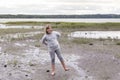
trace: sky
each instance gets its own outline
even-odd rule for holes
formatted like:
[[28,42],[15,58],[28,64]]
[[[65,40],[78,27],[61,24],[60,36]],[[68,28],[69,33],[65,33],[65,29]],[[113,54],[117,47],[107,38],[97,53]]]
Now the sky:
[[44,15],[48,15],[53,14],[51,15],[62,14],[69,15],[73,14],[77,15],[82,14],[120,14],[120,0],[0,0],[0,14],[35,14],[40,15],[40,14]]

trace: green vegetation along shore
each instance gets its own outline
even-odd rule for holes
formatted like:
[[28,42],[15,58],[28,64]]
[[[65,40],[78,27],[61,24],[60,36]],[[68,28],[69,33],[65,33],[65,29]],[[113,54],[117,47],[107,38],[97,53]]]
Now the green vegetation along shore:
[[82,30],[85,31],[83,30],[89,31],[93,30],[104,31],[108,30],[111,31],[109,30],[119,31],[120,29],[120,23],[119,22],[117,23],[87,23],[73,22],[31,22],[33,21],[29,22],[31,21],[27,22],[24,21],[20,22],[7,22],[3,24],[10,25],[23,25],[38,26],[45,26],[47,24],[51,24],[53,27],[54,28],[62,30],[70,31],[73,30]]

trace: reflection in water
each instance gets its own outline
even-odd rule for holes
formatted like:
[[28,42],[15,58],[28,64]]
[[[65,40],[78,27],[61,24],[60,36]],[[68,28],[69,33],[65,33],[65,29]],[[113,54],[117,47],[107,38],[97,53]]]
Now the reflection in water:
[[120,39],[120,31],[75,31],[77,32],[73,32],[67,36],[70,36],[68,37],[79,38],[93,38],[97,39],[101,38],[108,39],[108,38],[113,39]]

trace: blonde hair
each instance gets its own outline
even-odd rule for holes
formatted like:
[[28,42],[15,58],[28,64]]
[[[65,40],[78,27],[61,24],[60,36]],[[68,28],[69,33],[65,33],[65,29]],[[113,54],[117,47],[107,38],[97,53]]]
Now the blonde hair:
[[45,28],[45,33],[48,34],[49,34],[47,31],[47,29],[50,29],[51,27],[50,23],[49,25],[48,23]]

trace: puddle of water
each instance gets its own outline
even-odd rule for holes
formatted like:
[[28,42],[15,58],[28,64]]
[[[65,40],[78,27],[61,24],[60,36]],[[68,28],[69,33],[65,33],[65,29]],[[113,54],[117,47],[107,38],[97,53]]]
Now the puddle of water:
[[108,39],[120,39],[120,31],[75,31],[77,32],[73,32],[67,36],[70,36],[68,37],[79,38],[90,38],[101,39],[99,38]]
[[0,24],[0,29],[4,29],[13,28],[21,28],[28,29],[32,28],[37,29],[41,29],[45,27],[43,26],[27,26],[23,25],[17,26],[11,26],[3,24]]

